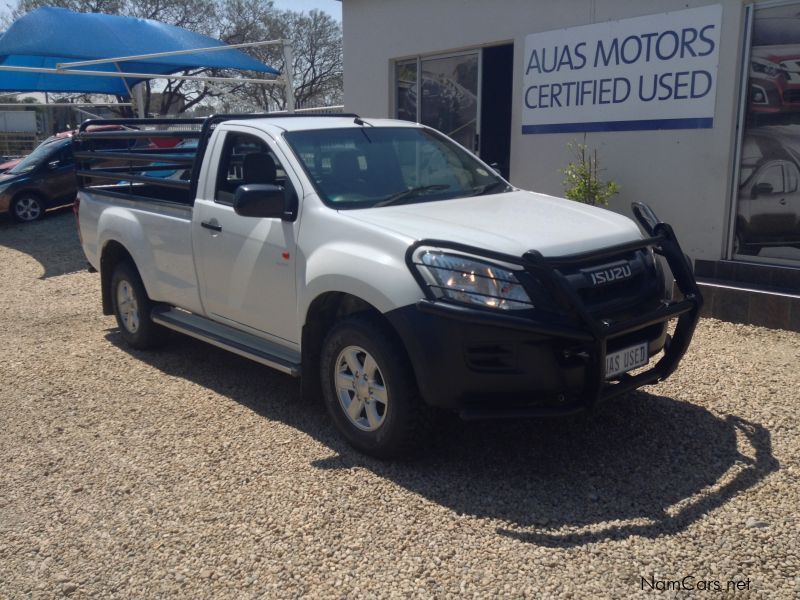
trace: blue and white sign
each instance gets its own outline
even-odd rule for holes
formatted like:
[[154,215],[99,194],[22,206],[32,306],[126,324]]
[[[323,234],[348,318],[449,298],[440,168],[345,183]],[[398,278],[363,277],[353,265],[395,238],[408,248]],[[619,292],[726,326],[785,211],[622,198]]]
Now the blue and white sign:
[[523,84],[522,132],[526,134],[541,133],[711,128],[714,121],[722,5],[712,5],[698,8],[533,34],[526,36]]

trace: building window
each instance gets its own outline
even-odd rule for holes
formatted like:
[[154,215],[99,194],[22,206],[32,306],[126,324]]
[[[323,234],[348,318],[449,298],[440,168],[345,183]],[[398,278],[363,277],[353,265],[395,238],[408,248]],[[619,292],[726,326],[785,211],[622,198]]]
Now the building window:
[[394,89],[394,116],[399,119],[418,122],[438,130],[480,156],[487,164],[491,165],[505,177],[509,178],[510,162],[513,65],[514,49],[513,43],[499,42],[494,45],[464,51],[394,60],[388,72]]
[[800,174],[800,54],[800,2],[754,5],[749,53],[742,73],[746,87],[742,96],[743,134],[739,151],[739,184],[735,196],[735,209],[732,214],[731,256],[751,262],[761,262],[800,267],[800,194],[797,187]]
[[471,150],[478,150],[479,104],[478,98],[479,82],[480,53],[475,51],[445,56],[425,57],[395,62],[395,116],[400,119],[415,121],[437,129]]
[[396,62],[395,69],[396,101],[396,118],[414,122],[418,122],[417,99],[417,79],[418,67],[416,59],[412,61]]

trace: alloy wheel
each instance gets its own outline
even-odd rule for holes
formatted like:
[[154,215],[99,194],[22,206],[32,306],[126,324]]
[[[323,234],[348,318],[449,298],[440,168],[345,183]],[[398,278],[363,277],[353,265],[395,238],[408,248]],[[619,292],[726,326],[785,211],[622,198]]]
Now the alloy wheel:
[[342,409],[352,424],[364,431],[376,431],[384,422],[387,414],[388,396],[386,385],[377,362],[366,350],[358,346],[347,346],[339,354],[336,360],[335,383],[336,393]]
[[117,308],[122,324],[128,332],[135,334],[139,328],[139,322],[138,303],[132,286],[127,280],[121,280],[117,288],[116,298],[117,300]]
[[21,221],[33,221],[39,218],[42,212],[42,208],[39,201],[35,198],[30,196],[26,196],[15,201],[14,208],[15,216]]

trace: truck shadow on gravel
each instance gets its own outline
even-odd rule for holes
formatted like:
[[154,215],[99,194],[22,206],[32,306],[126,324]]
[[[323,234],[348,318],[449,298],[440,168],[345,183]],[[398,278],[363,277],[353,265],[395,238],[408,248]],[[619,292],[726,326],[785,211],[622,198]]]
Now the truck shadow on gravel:
[[39,263],[44,271],[38,279],[44,279],[84,270],[88,265],[79,241],[71,205],[49,211],[43,220],[21,224],[14,221],[7,215],[0,215],[0,245],[28,255]]
[[166,374],[186,379],[236,401],[268,419],[280,421],[308,435],[330,448],[336,455],[313,463],[316,468],[330,470],[364,468],[460,515],[499,520],[498,534],[533,544],[564,548],[633,536],[653,538],[678,533],[780,468],[772,452],[770,432],[762,426],[732,415],[720,417],[690,402],[640,391],[607,403],[590,415],[566,419],[476,423],[444,418],[432,447],[419,460],[383,462],[358,454],[338,438],[321,402],[302,400],[298,381],[211,346],[178,335],[160,352],[142,353],[127,350],[115,329],[106,335],[109,341]]

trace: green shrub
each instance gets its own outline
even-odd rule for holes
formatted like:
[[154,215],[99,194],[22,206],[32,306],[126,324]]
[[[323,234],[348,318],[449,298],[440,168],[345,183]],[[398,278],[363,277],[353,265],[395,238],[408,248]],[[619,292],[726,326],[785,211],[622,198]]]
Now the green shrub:
[[571,142],[567,145],[574,159],[568,163],[567,167],[561,171],[565,178],[563,183],[566,197],[572,200],[597,206],[607,206],[609,198],[620,191],[617,183],[613,181],[603,182],[599,176],[601,172],[596,149],[590,150],[586,143],[584,138],[584,143]]

